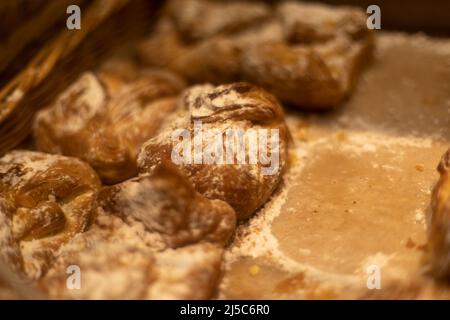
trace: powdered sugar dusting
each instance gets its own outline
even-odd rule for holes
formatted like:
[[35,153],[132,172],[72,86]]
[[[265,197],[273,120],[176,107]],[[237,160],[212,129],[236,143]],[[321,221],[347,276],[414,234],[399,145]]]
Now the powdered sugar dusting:
[[92,72],[86,72],[78,80],[60,95],[53,107],[40,111],[36,117],[36,124],[43,122],[51,125],[55,127],[53,131],[62,134],[72,134],[77,132],[85,126],[88,120],[92,118],[106,107],[106,92],[99,80]]
[[[297,267],[298,263],[286,256],[279,250],[278,241],[272,233],[272,224],[275,218],[279,216],[286,201],[289,188],[296,179],[303,168],[303,160],[298,166],[288,169],[283,178],[283,180],[279,189],[259,212],[254,215],[246,224],[241,225],[237,228],[236,235],[234,242],[226,252],[226,260],[229,264],[241,256],[250,256],[254,258],[264,256],[268,256],[273,257],[273,261],[282,267],[291,270]],[[305,151],[300,148],[293,148],[289,151],[300,159],[306,156]]]
[[248,98],[240,94],[235,90],[229,89],[229,85],[225,85],[216,87],[208,84],[204,85],[195,86],[186,91],[185,96],[186,105],[189,107],[190,113],[193,119],[212,115],[213,113],[230,106],[242,105],[255,103],[255,99]]
[[10,218],[11,214],[10,212],[7,212],[9,204],[0,196],[0,249],[1,247],[0,255],[0,259],[9,263],[16,268],[18,267],[18,261],[20,254],[18,247],[15,244],[12,233],[11,222]]
[[1,182],[14,188],[18,188],[25,183],[38,174],[45,171],[57,161],[61,159],[61,157],[56,155],[45,154],[37,152],[19,150],[13,151],[0,158],[0,178]]
[[[265,18],[270,14],[269,7],[262,3],[245,3],[234,1],[219,3],[213,1],[193,0],[184,0],[182,1],[171,1],[169,6],[172,10],[171,15],[174,20],[176,25],[184,32],[185,36],[196,39],[204,38],[219,33],[224,33],[235,28],[240,25],[253,23]],[[225,9],[228,14],[223,14]]]

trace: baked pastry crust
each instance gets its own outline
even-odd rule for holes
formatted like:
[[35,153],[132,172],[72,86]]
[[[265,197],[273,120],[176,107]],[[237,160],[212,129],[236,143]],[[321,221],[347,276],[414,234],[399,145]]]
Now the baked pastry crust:
[[130,82],[128,76],[103,70],[99,75],[89,72],[82,75],[77,81],[58,97],[55,103],[37,114],[34,125],[34,135],[37,146],[41,151],[74,156],[86,161],[94,168],[105,183],[116,183],[136,175],[137,171],[136,164],[137,153],[141,144],[156,133],[162,121],[176,106],[176,95],[183,87],[183,82],[173,74],[161,71],[145,72],[138,75]]
[[2,194],[0,197],[0,245],[1,249],[0,254],[0,258],[4,261],[9,264],[14,271],[23,271],[23,261],[18,242],[16,242],[13,236],[12,227],[12,218],[14,213],[14,209],[12,200],[7,198]]
[[228,242],[236,223],[235,212],[228,204],[220,200],[209,200],[197,192],[186,178],[174,167],[167,163],[154,169],[151,175],[144,175],[104,189],[100,191],[97,197],[97,206],[102,212],[119,216],[125,221],[140,221],[148,232],[157,234],[163,247],[175,248],[193,243],[204,241],[223,246]]
[[430,260],[433,275],[439,278],[450,279],[450,177],[449,173],[450,169],[450,149],[443,156],[439,164],[437,169],[440,175],[440,179],[434,187],[431,199],[431,214],[429,220],[429,228],[428,232],[429,236],[430,254]]
[[[102,240],[83,250],[66,251],[57,261],[46,277],[40,280],[40,288],[52,298],[57,299],[198,299],[207,299],[212,297],[217,284],[221,270],[222,248],[212,244],[206,243],[195,244],[175,249],[167,249],[163,251],[154,251],[144,247],[129,244],[131,239]],[[66,269],[71,265],[79,266],[82,274],[82,284],[80,290],[68,290],[66,286],[67,276]]]
[[167,67],[193,82],[211,82],[217,84],[241,80],[248,81],[262,86],[272,92],[282,101],[304,109],[324,109],[337,106],[349,95],[361,71],[371,54],[373,45],[372,35],[366,24],[366,17],[361,10],[349,7],[336,7],[287,1],[271,6],[259,2],[192,0],[182,4],[179,0],[171,0],[167,5],[154,34],[140,46],[139,53],[141,60],[153,66]]
[[[96,200],[97,216],[92,227],[86,232],[77,236],[63,247],[56,262],[46,276],[40,280],[40,287],[53,298],[116,299],[203,299],[211,297],[220,273],[223,247],[235,229],[235,213],[230,206],[219,200],[208,200],[196,192],[187,180],[174,168],[169,165],[164,165],[156,169],[153,176],[142,176],[102,190]],[[66,286],[67,275],[65,270],[72,265],[78,266],[82,275],[83,283],[80,290],[68,290]]]
[[2,257],[17,271],[22,272],[33,279],[43,276],[57,254],[58,249],[75,235],[86,230],[92,221],[94,210],[93,203],[96,191],[100,188],[100,182],[95,172],[85,163],[77,159],[31,151],[13,151],[0,158],[0,208]]
[[[264,129],[269,130],[278,129],[279,139],[277,149],[273,149],[269,138],[265,147],[271,155],[278,156],[279,161],[278,168],[271,174],[263,174],[265,167],[260,161],[253,164],[249,162],[241,163],[235,158],[233,163],[176,163],[177,167],[190,179],[196,190],[210,199],[219,199],[225,201],[233,207],[236,212],[238,219],[245,219],[266,202],[278,184],[284,170],[286,163],[288,141],[290,137],[284,118],[282,108],[274,97],[264,90],[247,83],[235,83],[216,87],[209,85],[196,86],[192,87],[185,92],[184,99],[177,112],[157,136],[149,140],[142,146],[138,159],[138,166],[141,174],[150,173],[161,163],[172,161],[172,152],[178,141],[173,140],[172,135],[176,130],[185,129],[190,133],[192,138],[195,134],[195,121],[201,121],[204,132],[216,130],[216,135],[208,137],[204,135],[202,143],[203,151],[219,135],[225,136],[228,130],[241,131]],[[245,145],[247,155],[251,147],[246,140]],[[195,145],[190,144],[194,154]],[[261,145],[256,148],[261,153]]]

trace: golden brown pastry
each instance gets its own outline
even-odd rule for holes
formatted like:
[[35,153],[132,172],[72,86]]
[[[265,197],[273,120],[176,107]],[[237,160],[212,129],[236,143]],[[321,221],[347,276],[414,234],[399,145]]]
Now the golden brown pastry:
[[[53,298],[79,298],[102,299],[106,298],[149,299],[186,299],[209,298],[215,288],[220,272],[223,247],[233,233],[235,226],[235,213],[229,205],[219,200],[208,200],[195,191],[188,181],[175,169],[168,164],[156,169],[152,176],[142,176],[102,190],[97,199],[97,217],[93,225],[87,232],[80,234],[60,249],[60,255],[53,267],[40,282],[41,287]],[[71,290],[66,287],[67,269],[71,265],[79,268],[83,280],[80,290]]]
[[43,151],[77,157],[86,161],[96,170],[105,183],[117,183],[137,174],[136,159],[138,150],[141,144],[156,133],[162,121],[175,107],[177,94],[183,87],[182,81],[171,73],[159,71],[141,73],[133,80],[129,82],[130,75],[118,74],[104,69],[99,76],[90,72],[83,74],[75,83],[62,93],[52,105],[37,114],[34,125],[34,135],[38,148]]
[[183,171],[194,185],[196,190],[210,199],[224,200],[235,209],[238,219],[245,219],[267,201],[278,184],[286,163],[287,147],[289,136],[281,106],[273,96],[262,89],[247,83],[236,83],[215,87],[211,85],[194,86],[186,91],[179,108],[169,119],[159,134],[144,144],[139,155],[138,164],[141,173],[152,173],[160,162],[173,162]]
[[85,163],[77,159],[31,151],[13,151],[0,158],[0,220],[2,257],[18,271],[23,271],[29,278],[39,278],[44,274],[57,254],[59,248],[76,234],[85,231],[91,223],[93,215],[95,193],[100,187],[100,182],[95,172]]
[[428,232],[429,236],[429,243],[431,251],[431,263],[433,276],[434,275],[439,278],[445,278],[447,281],[450,280],[450,177],[449,173],[450,167],[450,149],[443,156],[437,169],[440,175],[440,178],[433,190],[431,201],[431,215],[429,221],[429,228]]
[[194,0],[184,1],[172,0],[169,1],[154,33],[149,39],[143,42],[139,50],[141,60],[152,66],[166,67],[178,73],[192,82],[211,82],[217,84],[241,80],[252,82],[262,86],[273,93],[284,102],[306,109],[323,109],[337,106],[349,95],[372,50],[372,36],[366,25],[366,16],[361,10],[349,7],[337,7],[288,1],[270,6],[261,2]]
[[180,31],[187,41],[193,41],[205,39],[220,34],[230,34],[261,22],[270,17],[270,7],[263,3],[259,2],[228,1],[220,2],[216,1],[180,0],[170,0],[165,9],[167,14],[172,20],[176,29]]
[[220,200],[208,200],[197,192],[186,178],[181,175],[175,167],[165,164],[156,169],[152,175],[144,175],[104,189],[99,194],[97,198],[98,207],[105,213],[119,216],[125,221],[140,221],[148,232],[157,234],[164,247],[175,248],[184,245],[205,241],[223,246],[229,239],[234,228],[236,220],[234,211],[228,204]]
[[12,220],[14,212],[14,208],[12,199],[6,199],[4,196],[2,190],[2,195],[0,195],[0,249],[1,247],[0,255],[0,259],[7,263],[14,271],[23,271],[23,261],[20,250],[19,244],[15,240],[13,236],[12,224]]

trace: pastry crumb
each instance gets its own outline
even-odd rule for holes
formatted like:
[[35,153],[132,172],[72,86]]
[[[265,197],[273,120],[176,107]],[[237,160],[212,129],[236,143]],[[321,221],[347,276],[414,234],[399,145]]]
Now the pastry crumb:
[[253,266],[249,267],[249,271],[250,275],[255,276],[260,272],[260,267],[257,265],[251,265]]
[[410,238],[412,237],[409,237],[406,243],[406,247],[409,248],[414,248],[416,246],[415,242]]

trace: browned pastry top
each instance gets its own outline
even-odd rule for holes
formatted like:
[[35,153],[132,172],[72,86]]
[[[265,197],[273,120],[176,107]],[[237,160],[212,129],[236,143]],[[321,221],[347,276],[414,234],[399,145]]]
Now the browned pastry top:
[[175,108],[175,96],[183,88],[183,83],[175,76],[167,72],[143,72],[130,82],[119,75],[109,72],[102,72],[99,76],[90,72],[84,74],[70,87],[60,95],[53,105],[38,113],[34,126],[34,134],[38,148],[43,151],[78,157],[88,162],[97,171],[104,182],[111,183],[122,181],[137,174],[135,161],[140,144],[156,133],[162,120],[169,112]]
[[87,229],[93,219],[93,202],[95,193],[100,187],[100,182],[96,174],[88,165],[77,159],[29,151],[13,151],[0,158],[0,208],[2,253],[17,271],[22,271],[32,278],[38,278],[44,274],[57,253],[60,246],[76,234]]
[[[135,298],[160,299],[164,298],[205,299],[211,296],[218,280],[223,247],[233,233],[236,221],[234,212],[230,206],[219,200],[208,200],[196,192],[185,178],[172,167],[165,165],[156,169],[152,176],[143,176],[106,188],[100,192],[97,202],[97,215],[93,226],[86,232],[75,237],[59,250],[59,257],[46,276],[39,281],[41,286],[52,298],[81,298],[99,299]],[[78,266],[82,273],[83,284],[80,290],[67,290],[66,283],[68,266]]]
[[186,41],[196,41],[209,38],[218,34],[231,34],[247,28],[265,20],[271,15],[269,6],[259,2],[225,1],[227,2],[202,1],[192,0],[184,1],[176,0],[174,1],[169,1],[166,8],[167,16],[169,16],[173,22],[175,27],[183,36]]
[[[250,145],[249,139],[243,142],[246,153],[254,147],[261,154],[265,148],[269,155],[276,157],[279,162],[273,172],[264,175],[268,165],[259,160],[255,163],[245,162],[240,162],[237,157],[237,153],[233,153],[232,162],[212,163],[205,162],[199,163],[177,163],[178,167],[184,172],[193,183],[196,190],[211,199],[220,199],[229,203],[235,210],[239,219],[243,219],[249,216],[269,198],[279,181],[286,163],[286,155],[289,136],[281,107],[273,96],[262,89],[246,83],[236,83],[215,87],[211,85],[194,86],[185,92],[183,102],[172,118],[156,137],[152,138],[143,145],[138,159],[138,163],[141,173],[152,172],[159,163],[172,160],[172,153],[178,141],[173,140],[173,135],[176,130],[185,129],[191,137],[195,136],[196,128],[201,122],[203,132],[214,131],[215,135],[203,134],[202,146],[204,155],[218,135],[226,136],[230,130],[233,133],[254,131],[257,135],[260,142],[258,146]],[[264,145],[260,129],[266,130],[268,139]],[[189,149],[195,158],[195,143],[191,143]],[[275,137],[275,130],[279,138],[274,145],[271,139]]]

